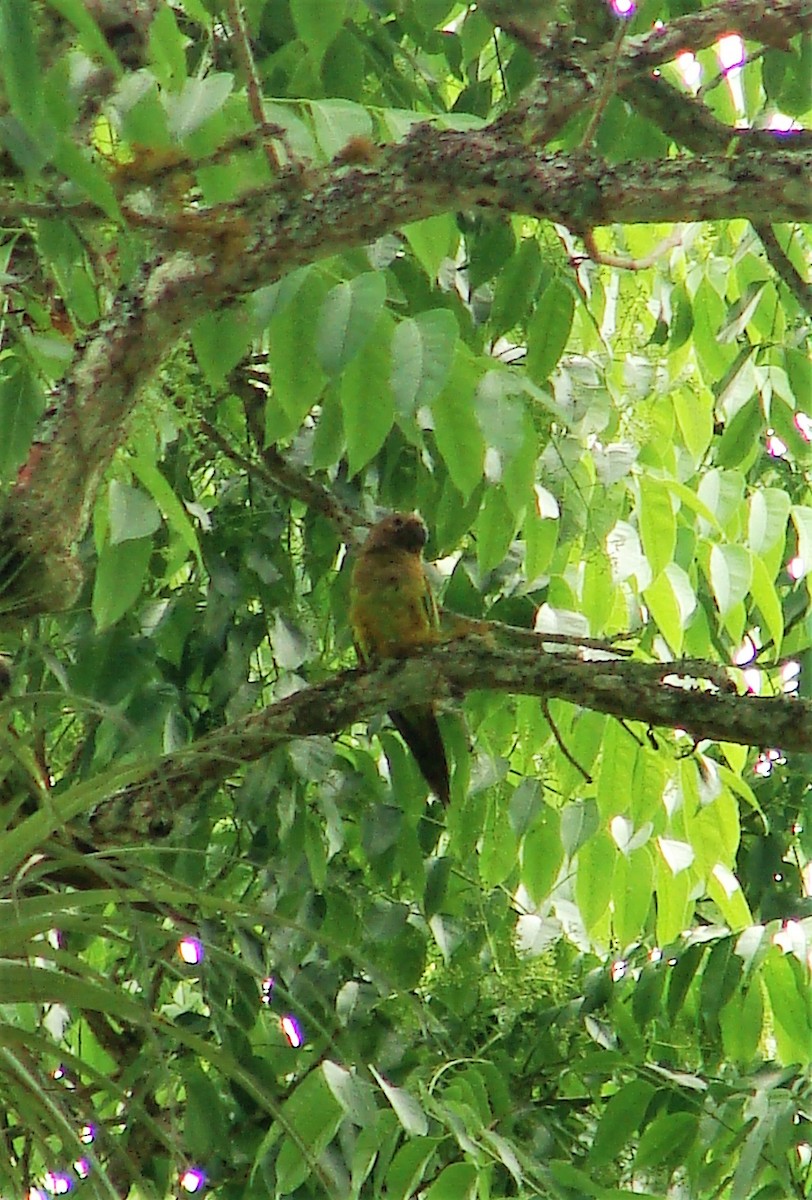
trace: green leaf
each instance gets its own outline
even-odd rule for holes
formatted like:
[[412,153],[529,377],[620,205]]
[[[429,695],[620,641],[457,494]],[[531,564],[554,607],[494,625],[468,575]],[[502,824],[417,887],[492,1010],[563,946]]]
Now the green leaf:
[[140,595],[145,581],[152,550],[152,537],[143,538],[106,546],[99,556],[93,588],[92,611],[98,629],[103,630],[113,625],[133,606]]
[[512,376],[503,371],[488,371],[479,383],[476,398],[476,413],[489,453],[487,461],[489,478],[502,484],[507,499],[517,524],[522,520],[527,507],[534,499],[532,491],[537,455],[537,440],[530,415],[522,398],[515,394],[516,384]]
[[607,719],[605,715],[591,710],[586,710],[576,714],[570,732],[566,732],[567,726],[562,727],[559,717],[559,729],[568,743],[567,748],[573,761],[565,755],[557,768],[560,780],[561,796],[567,799],[583,786],[583,771],[591,769],[598,755]]
[[787,521],[790,511],[790,499],[786,491],[777,488],[767,487],[753,491],[748,501],[748,516],[747,537],[749,545],[754,554],[763,558],[771,551],[778,550],[774,563],[773,578],[783,555],[785,545]]
[[477,367],[469,351],[458,347],[448,382],[431,406],[437,444],[453,483],[466,503],[482,480],[485,450],[484,440],[473,412],[473,394],[477,379]]
[[708,388],[689,389],[677,389],[672,395],[672,401],[684,444],[697,465],[703,458],[712,441],[714,427],[713,396]]
[[727,423],[723,434],[716,447],[715,459],[718,465],[723,468],[736,467],[751,455],[757,445],[764,422],[759,397],[751,397],[735,414]]
[[667,758],[658,750],[646,745],[638,755],[635,764],[635,774],[632,785],[630,815],[637,830],[644,825],[659,816],[670,775],[666,766]]
[[36,136],[44,116],[42,88],[40,82],[42,74],[38,58],[33,16],[34,10],[29,0],[4,0],[0,6],[0,69],[4,78],[6,95],[13,113],[32,135]]
[[0,988],[6,1004],[61,1004],[81,1009],[108,1013],[136,1026],[144,1023],[146,1014],[142,1005],[128,996],[124,990],[90,978],[78,978],[64,970],[56,971],[35,965],[0,960]]
[[413,0],[414,16],[425,29],[434,29],[446,19],[453,6],[453,0]]
[[176,91],[180,90],[187,78],[186,53],[186,40],[181,33],[171,6],[158,8],[149,26],[149,42],[151,58],[157,69],[156,73],[164,87],[169,87]]
[[[662,859],[657,859],[655,864],[656,928],[657,941],[661,944],[667,944],[675,939],[690,923],[694,908],[693,901],[690,895],[690,877],[687,871],[676,872]],[[662,838],[657,843],[661,845]]]
[[[494,276],[511,257],[516,247],[516,240],[511,221],[500,214],[485,216],[482,231],[476,234],[470,233],[466,235],[466,248],[468,252],[468,277],[471,290],[476,290],[480,285]],[[465,24],[469,21],[473,14],[469,14]]]
[[342,99],[327,99],[310,103],[316,138],[326,157],[331,159],[354,137],[371,138],[373,134],[373,124],[369,113],[361,106]]
[[670,326],[670,348],[672,353],[686,344],[693,330],[693,310],[690,297],[683,285],[679,284],[673,289],[671,298],[672,318]]
[[517,864],[518,852],[517,841],[509,822],[504,816],[496,801],[489,804],[480,844],[478,859],[479,874],[481,881],[486,888],[496,887],[503,883],[514,870]]
[[682,505],[688,508],[697,515],[713,529],[722,534],[722,527],[715,514],[699,496],[684,484],[672,479],[662,479],[662,483],[670,493],[679,499]]
[[798,555],[807,571],[812,570],[812,507],[795,504],[790,508],[790,515],[796,530],[798,541]]
[[[308,645],[307,638],[298,627],[284,617],[281,613],[277,612],[269,629],[268,635],[276,662],[283,670],[290,671],[296,670],[307,659]],[[301,746],[309,770],[312,770],[311,755],[320,755],[321,750],[317,739],[310,739]],[[295,742],[290,745],[290,751],[293,757],[293,748],[300,744]],[[307,773],[302,769],[301,774]]]
[[426,884],[423,896],[423,910],[427,921],[441,909],[446,896],[452,863],[450,858],[444,856],[430,858],[426,865]]
[[744,477],[739,471],[712,469],[703,475],[698,488],[698,497],[705,504],[716,520],[718,529],[724,530],[740,516],[745,483]]
[[717,605],[722,616],[726,616],[734,606],[742,601],[749,591],[753,570],[751,553],[744,547],[728,545],[713,545],[710,550],[709,567],[709,580]]
[[110,543],[114,546],[126,541],[148,537],[160,527],[161,521],[160,513],[153,499],[142,490],[116,480],[111,480],[108,491],[108,502],[110,537]]
[[0,839],[0,875],[7,876],[18,868],[24,860],[47,840],[56,829],[63,828],[76,817],[98,807],[103,800],[139,780],[146,772],[145,764],[103,770],[88,783],[72,784],[68,790],[58,795],[51,795],[47,805],[41,807],[32,815],[18,820],[13,828],[3,830],[3,835]]
[[392,334],[392,321],[387,313],[382,313],[363,352],[354,357],[345,371],[341,383],[341,401],[350,477],[355,476],[380,450],[392,426],[394,419],[394,407],[390,387],[391,364],[390,341]]
[[770,399],[769,415],[772,431],[786,444],[789,459],[806,464],[812,461],[812,446],[808,434],[804,434],[798,420],[803,417],[803,409],[800,413],[778,394],[777,388]]
[[123,223],[117,197],[107,177],[95,161],[86,156],[67,136],[60,139],[53,151],[52,158],[55,166],[110,218]]
[[784,630],[784,618],[781,600],[761,558],[754,556],[751,561],[752,575],[750,590],[753,601],[757,606],[768,633],[774,644],[773,652],[777,657],[780,653]]
[[319,151],[309,124],[300,117],[289,104],[268,102],[265,106],[266,120],[282,127],[285,132],[285,140],[292,154],[300,159],[311,160],[319,158]]
[[652,615],[663,635],[675,654],[682,652],[684,631],[697,605],[697,599],[687,574],[676,563],[669,563],[661,574],[644,589],[643,595]]
[[185,1101],[183,1111],[184,1148],[191,1158],[205,1162],[213,1144],[224,1145],[228,1137],[228,1124],[223,1102],[217,1089],[208,1075],[195,1064],[183,1063],[182,1073],[185,1089]]
[[497,277],[496,289],[490,317],[490,325],[494,336],[510,331],[525,317],[536,295],[542,275],[542,261],[538,241],[531,237],[523,240],[516,252]]
[[535,822],[543,813],[543,803],[539,785],[536,780],[526,779],[514,790],[510,798],[508,813],[511,827],[517,838],[523,838]]
[[559,813],[546,804],[542,804],[540,813],[532,827],[523,838],[521,846],[521,879],[534,903],[538,905],[547,899],[554,885],[564,858],[564,852],[561,836]]
[[173,146],[167,124],[167,115],[157,83],[150,75],[142,75],[136,81],[129,77],[122,80],[120,95],[121,138],[130,144],[165,150]]
[[549,1171],[552,1178],[567,1190],[562,1194],[569,1196],[577,1196],[579,1200],[584,1200],[588,1197],[594,1197],[598,1200],[615,1200],[610,1190],[594,1180],[584,1171],[575,1166],[570,1162],[565,1162],[554,1158],[549,1164]]
[[617,722],[609,722],[602,740],[601,758],[597,784],[597,804],[602,819],[606,820],[627,810],[628,806],[628,781],[633,778],[638,749],[637,741],[622,724]]
[[386,298],[386,285],[382,273],[367,272],[349,281],[343,281],[330,290],[324,300],[319,316],[316,337],[316,348],[320,365],[328,375],[335,375],[341,372],[363,348],[379,325]]
[[[406,923],[396,936],[392,936],[378,951],[377,966],[393,988],[411,989],[416,988],[425,971],[426,959],[426,939],[423,933],[412,925]],[[422,866],[417,866],[422,880]]]
[[487,489],[475,526],[477,542],[477,560],[481,571],[490,571],[504,561],[513,540],[517,524],[503,488],[497,486]]
[[790,953],[785,953],[777,946],[772,946],[763,963],[762,976],[768,993],[774,1024],[773,1032],[777,1043],[779,1059],[785,1063],[809,1061],[810,1046],[812,1046],[812,991],[810,987],[809,970],[806,964],[802,964]]
[[344,1117],[344,1110],[335,1098],[325,1078],[322,1066],[311,1071],[282,1106],[280,1117],[283,1127],[288,1133],[276,1161],[276,1178],[280,1195],[287,1195],[302,1185],[335,1135]]
[[290,9],[296,31],[298,35],[319,61],[342,27],[347,17],[348,0],[330,0],[330,4],[325,4],[323,0],[291,0]]
[[92,17],[84,0],[49,0],[49,5],[57,11],[68,21],[72,23],[79,33],[81,44],[90,57],[101,60],[117,77],[121,74],[121,64],[104,37],[95,21]]
[[654,871],[653,855],[648,845],[627,854],[617,855],[612,883],[612,912],[613,930],[619,946],[627,946],[644,936],[649,926],[649,920],[653,899]]
[[476,1200],[478,1173],[476,1166],[471,1163],[459,1162],[450,1165],[444,1168],[425,1193],[426,1200]]
[[453,314],[444,308],[419,313],[415,318],[408,318],[397,323],[392,340],[392,361],[391,386],[399,420],[412,420],[416,409],[423,405],[432,404],[442,390],[452,368],[458,336],[458,326]]
[[693,330],[695,348],[698,362],[704,378],[710,386],[723,376],[736,358],[737,350],[736,345],[722,346],[718,340],[717,333],[725,318],[724,306],[718,295],[707,279],[704,279],[697,290],[693,302],[694,325]]
[[613,874],[617,855],[616,847],[607,833],[599,831],[578,850],[575,896],[587,932],[593,930],[604,915],[611,899]]
[[672,969],[669,984],[667,1002],[667,1011],[669,1019],[673,1022],[682,1009],[689,989],[705,954],[707,947],[700,943],[694,942],[681,951]]
[[639,493],[639,526],[643,549],[655,577],[673,561],[676,544],[676,520],[669,490],[660,480],[644,474],[638,481]]
[[719,1019],[725,1056],[733,1062],[746,1066],[756,1058],[764,1032],[764,1009],[760,987],[756,985],[735,992],[725,1005],[719,1015]]
[[253,331],[247,310],[242,306],[221,311],[211,311],[198,318],[192,326],[190,335],[196,358],[207,380],[215,387],[219,387],[231,371],[244,356],[253,336]]
[[374,1101],[372,1085],[353,1072],[326,1058],[321,1065],[325,1080],[333,1095],[344,1111],[358,1127],[373,1123],[377,1115],[377,1109]]
[[298,286],[295,293],[280,311],[276,311],[270,321],[268,354],[271,371],[272,395],[288,419],[290,430],[297,429],[308,412],[319,397],[327,381],[327,377],[318,364],[315,346],[315,332],[326,289],[322,275],[312,272],[297,280]]
[[732,939],[728,937],[719,940],[710,949],[700,983],[699,1004],[703,1025],[709,1037],[716,1041],[718,1035],[718,1015],[722,1007],[734,993],[742,973],[742,963],[740,958],[733,953]]
[[529,375],[537,384],[543,384],[558,363],[566,347],[572,327],[575,309],[575,300],[571,289],[560,278],[555,277],[542,292],[528,327],[526,367]]
[[[739,1153],[729,1192],[730,1200],[750,1200],[754,1196],[753,1187],[762,1175],[764,1166],[773,1163],[775,1148],[778,1144],[788,1145],[792,1137],[791,1128],[785,1128],[796,1118],[791,1108],[791,1100],[787,1097],[783,1104],[770,1103],[765,1112],[762,1107],[757,1118],[751,1121]],[[769,1174],[784,1176],[774,1181],[774,1187],[769,1184],[755,1192],[756,1200],[784,1200],[794,1189],[789,1171],[780,1169]],[[783,1123],[786,1133],[780,1128]]]
[[163,102],[167,115],[169,132],[175,141],[182,141],[198,130],[208,120],[222,109],[233,88],[233,76],[227,73],[215,72],[202,78],[187,78],[179,95],[163,92]]
[[599,1122],[589,1154],[589,1161],[592,1167],[600,1167],[619,1157],[633,1134],[642,1124],[647,1109],[655,1093],[654,1085],[642,1079],[633,1079],[623,1084],[607,1103]]
[[313,468],[318,471],[324,470],[334,465],[340,460],[346,445],[344,434],[342,406],[333,389],[328,389],[323,399],[314,435],[312,457]]
[[801,350],[787,347],[784,351],[785,367],[792,392],[798,406],[803,408],[812,392],[812,364],[808,354]]
[[611,620],[613,610],[618,594],[614,584],[612,564],[607,553],[600,549],[594,549],[585,562],[582,589],[582,611],[587,620],[589,628],[596,632],[603,630]]
[[718,332],[718,339],[721,344],[736,342],[751,320],[760,300],[768,281],[764,280],[754,280],[748,284],[742,295],[730,308]]
[[431,280],[435,280],[445,258],[453,254],[458,236],[455,222],[451,214],[440,214],[405,226],[402,231],[415,256]]
[[428,1119],[424,1110],[417,1100],[407,1091],[391,1084],[376,1070],[374,1066],[370,1064],[370,1071],[378,1083],[406,1133],[410,1136],[425,1136],[428,1129]]
[[562,843],[568,857],[573,857],[580,848],[593,836],[599,825],[599,816],[596,804],[592,801],[577,800],[566,804],[562,812],[561,829]]
[[154,499],[163,517],[171,529],[195,556],[201,566],[202,556],[196,531],[187,514],[186,510],[167,480],[154,464],[141,454],[128,460],[128,466]]
[[660,1169],[684,1161],[697,1134],[698,1116],[690,1112],[662,1113],[645,1129],[640,1139],[635,1156],[635,1169],[642,1171],[654,1167]]
[[3,432],[0,441],[0,478],[7,478],[26,459],[37,422],[45,406],[45,399],[34,375],[11,356],[0,362],[0,427]]
[[438,1145],[437,1138],[414,1137],[399,1148],[386,1174],[386,1195],[393,1200],[408,1200],[415,1195],[425,1178],[427,1167]]

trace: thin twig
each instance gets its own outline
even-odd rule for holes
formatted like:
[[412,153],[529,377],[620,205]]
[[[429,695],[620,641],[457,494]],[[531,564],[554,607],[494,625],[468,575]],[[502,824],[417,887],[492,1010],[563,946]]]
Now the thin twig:
[[681,244],[684,226],[677,224],[669,234],[658,243],[650,253],[639,258],[633,258],[599,250],[595,242],[593,231],[589,230],[582,234],[582,239],[590,259],[599,264],[632,271],[639,271],[647,269],[653,265],[670,250],[676,248]]
[[626,23],[621,23],[618,27],[613,43],[611,56],[606,65],[606,73],[599,93],[580,143],[580,148],[585,149],[590,146],[604,110],[616,88],[614,87],[617,63],[626,32]]
[[[232,31],[232,42],[245,77],[249,107],[253,117],[259,128],[264,130],[267,126],[265,115],[263,98],[240,0],[227,0],[227,10]],[[270,170],[273,176],[279,174],[280,165],[276,152],[268,139],[264,138],[263,143]]]
[[632,634],[619,634],[609,639],[596,639],[574,635],[569,635],[525,628],[491,620],[480,620],[463,616],[441,607],[440,612],[444,630],[455,638],[470,633],[492,639],[497,638],[501,642],[520,646],[526,645],[553,644],[603,652],[612,658],[631,657],[633,649],[617,646],[617,641],[626,640],[636,635]]
[[812,286],[801,277],[776,237],[773,227],[770,223],[754,222],[753,227],[761,242],[768,260],[775,272],[784,283],[806,313],[812,316]]
[[[335,526],[342,540],[350,546],[356,545],[358,541],[357,527],[365,523],[349,510],[342,506],[327,489],[304,472],[298,470],[273,446],[260,450],[261,461],[247,457],[232,447],[228,441],[213,425],[204,419],[199,422],[199,428],[209,442],[214,445],[232,461],[250,474],[262,479],[269,486],[303,502],[312,511],[318,512]],[[257,441],[261,446],[261,430],[251,429]]]
[[546,698],[542,698],[540,702],[543,714],[549,725],[554,738],[561,752],[565,758],[582,776],[587,783],[591,783],[592,779],[588,772],[582,767],[567,748],[551,714],[548,702]]

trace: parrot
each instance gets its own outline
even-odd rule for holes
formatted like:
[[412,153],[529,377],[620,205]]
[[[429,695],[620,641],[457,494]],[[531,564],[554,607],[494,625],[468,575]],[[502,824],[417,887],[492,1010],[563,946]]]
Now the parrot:
[[[396,512],[385,517],[371,529],[356,559],[351,576],[350,601],[350,624],[359,661],[367,667],[388,658],[398,658],[437,642],[439,638],[439,617],[436,603],[423,563],[422,554],[428,536],[425,524],[418,514]],[[405,741],[429,787],[444,805],[449,804],[450,790],[448,762],[436,715],[435,705],[431,703],[411,706],[388,714],[393,724]]]

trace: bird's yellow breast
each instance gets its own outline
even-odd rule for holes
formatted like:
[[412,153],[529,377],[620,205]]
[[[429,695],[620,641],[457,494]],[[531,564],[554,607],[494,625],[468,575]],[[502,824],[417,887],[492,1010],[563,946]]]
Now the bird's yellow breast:
[[435,624],[432,618],[433,601],[422,563],[417,554],[394,550],[359,556],[353,573],[350,618],[356,644],[364,661],[402,656],[435,640]]

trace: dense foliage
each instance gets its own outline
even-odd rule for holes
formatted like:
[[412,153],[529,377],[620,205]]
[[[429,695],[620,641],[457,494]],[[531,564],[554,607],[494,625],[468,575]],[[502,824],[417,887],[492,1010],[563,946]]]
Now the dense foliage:
[[[640,1196],[775,1200],[812,1195],[812,718],[812,397],[809,197],[812,5],[648,1],[621,18],[600,1],[484,0],[0,0],[0,261],[5,293],[0,325],[0,649],[4,651],[0,745],[0,1196],[157,1197],[437,1200]],[[403,669],[359,676],[347,623],[349,566],[366,527],[390,509],[420,510],[445,610],[499,624],[477,652],[517,664],[512,679],[449,694],[440,647],[410,684],[442,698],[441,724],[452,767],[451,806],[438,805],[384,714]],[[521,665],[547,653],[585,658],[612,701],[574,703],[521,675]],[[720,721],[694,735],[651,723],[647,697],[662,688]],[[776,745],[771,712],[792,741]]]

